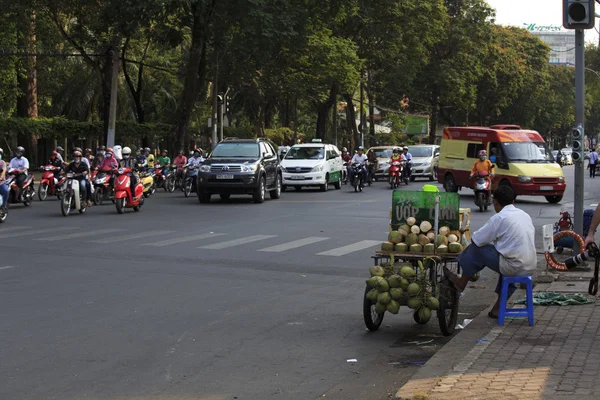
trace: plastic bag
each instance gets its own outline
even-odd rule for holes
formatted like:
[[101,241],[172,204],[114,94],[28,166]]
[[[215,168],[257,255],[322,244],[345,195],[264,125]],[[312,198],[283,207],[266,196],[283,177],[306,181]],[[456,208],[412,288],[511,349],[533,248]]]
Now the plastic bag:
[[[573,305],[583,305],[595,302],[588,297],[584,295],[579,293],[575,294],[562,294],[551,292],[540,292],[538,293],[534,293],[533,297],[533,301],[534,305],[547,306],[556,305],[560,306]],[[526,304],[526,298],[524,297],[514,302],[514,304]]]

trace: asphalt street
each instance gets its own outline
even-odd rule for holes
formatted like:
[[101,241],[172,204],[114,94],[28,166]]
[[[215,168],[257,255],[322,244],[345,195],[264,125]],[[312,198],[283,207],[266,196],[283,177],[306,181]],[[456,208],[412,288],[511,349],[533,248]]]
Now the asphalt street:
[[[436,319],[424,326],[414,324],[411,312],[404,307],[398,316],[387,315],[379,332],[366,332],[362,318],[362,298],[372,254],[387,237],[391,191],[384,183],[378,183],[356,194],[346,185],[341,190],[285,192],[279,200],[266,200],[264,204],[253,204],[249,196],[234,196],[230,201],[199,204],[196,197],[185,198],[180,191],[170,194],[160,190],[146,202],[141,212],[119,215],[111,203],[93,207],[84,214],[62,217],[58,200],[34,201],[30,208],[13,205],[6,223],[0,226],[1,251],[0,272],[0,377],[0,399],[313,399],[319,397],[353,399],[384,399],[398,388],[449,339],[441,336]],[[560,205],[549,205],[543,197],[519,197],[517,204],[531,215],[537,227],[557,220],[561,209],[572,209],[573,167],[564,167],[569,189]],[[492,302],[496,276],[487,273],[461,297],[461,319],[472,317]],[[472,207],[471,228],[476,231],[494,212],[476,212],[471,191],[461,190],[461,207]],[[600,193],[586,176],[586,209]],[[412,183],[407,189],[419,189],[425,181]]]

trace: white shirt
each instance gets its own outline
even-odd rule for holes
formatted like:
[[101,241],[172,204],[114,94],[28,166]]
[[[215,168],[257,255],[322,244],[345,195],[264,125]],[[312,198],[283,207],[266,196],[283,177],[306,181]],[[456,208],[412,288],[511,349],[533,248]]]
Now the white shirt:
[[589,155],[589,163],[592,164],[596,164],[598,160],[598,155],[596,151],[592,151]]
[[504,207],[501,211],[490,218],[486,224],[472,235],[473,243],[480,247],[490,244],[493,245],[500,255],[499,265],[501,274],[509,276],[524,276],[531,275],[536,268],[537,264],[537,260],[535,244],[535,230],[530,216],[522,210],[515,207],[511,204]]
[[366,155],[366,154],[361,155],[357,154],[354,154],[351,161],[352,164],[357,163],[361,164],[362,165],[366,164],[368,158]]
[[88,169],[92,169],[91,168],[89,161],[85,156],[84,158],[83,156],[82,161],[87,165]]
[[409,163],[412,162],[412,155],[409,153],[405,153],[407,154],[402,154],[402,160],[409,162]]
[[201,157],[203,156],[201,156],[196,158],[194,157],[190,157],[188,161],[188,166],[199,166],[205,160]]
[[19,158],[15,157],[11,160],[9,165],[9,169],[15,169],[20,170],[25,169],[29,169],[29,163],[26,157],[22,156],[19,160]]

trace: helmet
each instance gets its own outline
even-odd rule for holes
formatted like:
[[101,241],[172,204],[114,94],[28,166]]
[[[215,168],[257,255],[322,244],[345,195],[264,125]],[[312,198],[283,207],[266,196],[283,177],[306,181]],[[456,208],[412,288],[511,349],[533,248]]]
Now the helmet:
[[404,149],[402,150],[404,150],[408,151],[408,147],[406,146],[402,148]]
[[51,153],[51,157],[56,157],[58,155],[57,151],[52,151]]
[[22,146],[18,146],[16,150],[18,152],[24,153],[25,151],[25,150]]
[[179,150],[179,154],[184,154],[184,150]]
[[144,150],[144,151],[149,153],[150,151],[151,153],[151,149],[149,147],[145,147]]
[[399,153],[401,151],[400,148],[396,147],[394,148],[393,149],[393,153]]
[[91,153],[91,149],[90,148],[86,148],[85,150],[85,154],[90,154]]
[[163,153],[168,154],[168,151],[165,149],[164,149],[160,152]]
[[107,148],[106,151],[108,153],[112,153],[110,154],[114,153],[113,149],[111,148]]
[[64,150],[61,146],[57,146],[56,150],[57,152],[64,151]]
[[480,150],[478,153],[478,157],[487,156],[487,154],[486,150]]
[[107,148],[103,145],[102,145],[98,147],[98,150],[101,151],[105,151],[106,149]]
[[3,150],[4,149],[0,148],[0,154],[3,154]]
[[131,153],[131,149],[128,147],[124,147],[122,150],[122,154],[125,155],[130,155]]
[[78,151],[78,152],[82,153],[82,149],[80,147],[76,147],[75,146],[74,151]]
[[77,150],[76,149],[73,153],[73,157],[82,157],[82,155],[81,151]]
[[364,151],[364,147],[362,146],[358,146],[357,150],[362,151]]
[[343,147],[342,151],[345,152],[347,152],[347,148],[345,147]]

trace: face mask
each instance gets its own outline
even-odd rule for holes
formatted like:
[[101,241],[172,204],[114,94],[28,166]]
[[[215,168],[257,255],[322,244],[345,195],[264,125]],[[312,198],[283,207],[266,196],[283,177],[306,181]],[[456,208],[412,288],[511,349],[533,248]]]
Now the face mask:
[[73,161],[77,164],[79,164],[81,161],[81,159],[76,159]]
[[488,158],[486,156],[482,156],[480,159],[482,160],[480,161],[484,161]]
[[196,153],[194,153],[194,157],[196,157],[196,158],[200,156],[200,154]]
[[108,153],[106,155],[107,158],[111,158],[112,156],[112,154]]
[[124,159],[129,159],[130,156],[128,155],[123,155]]

